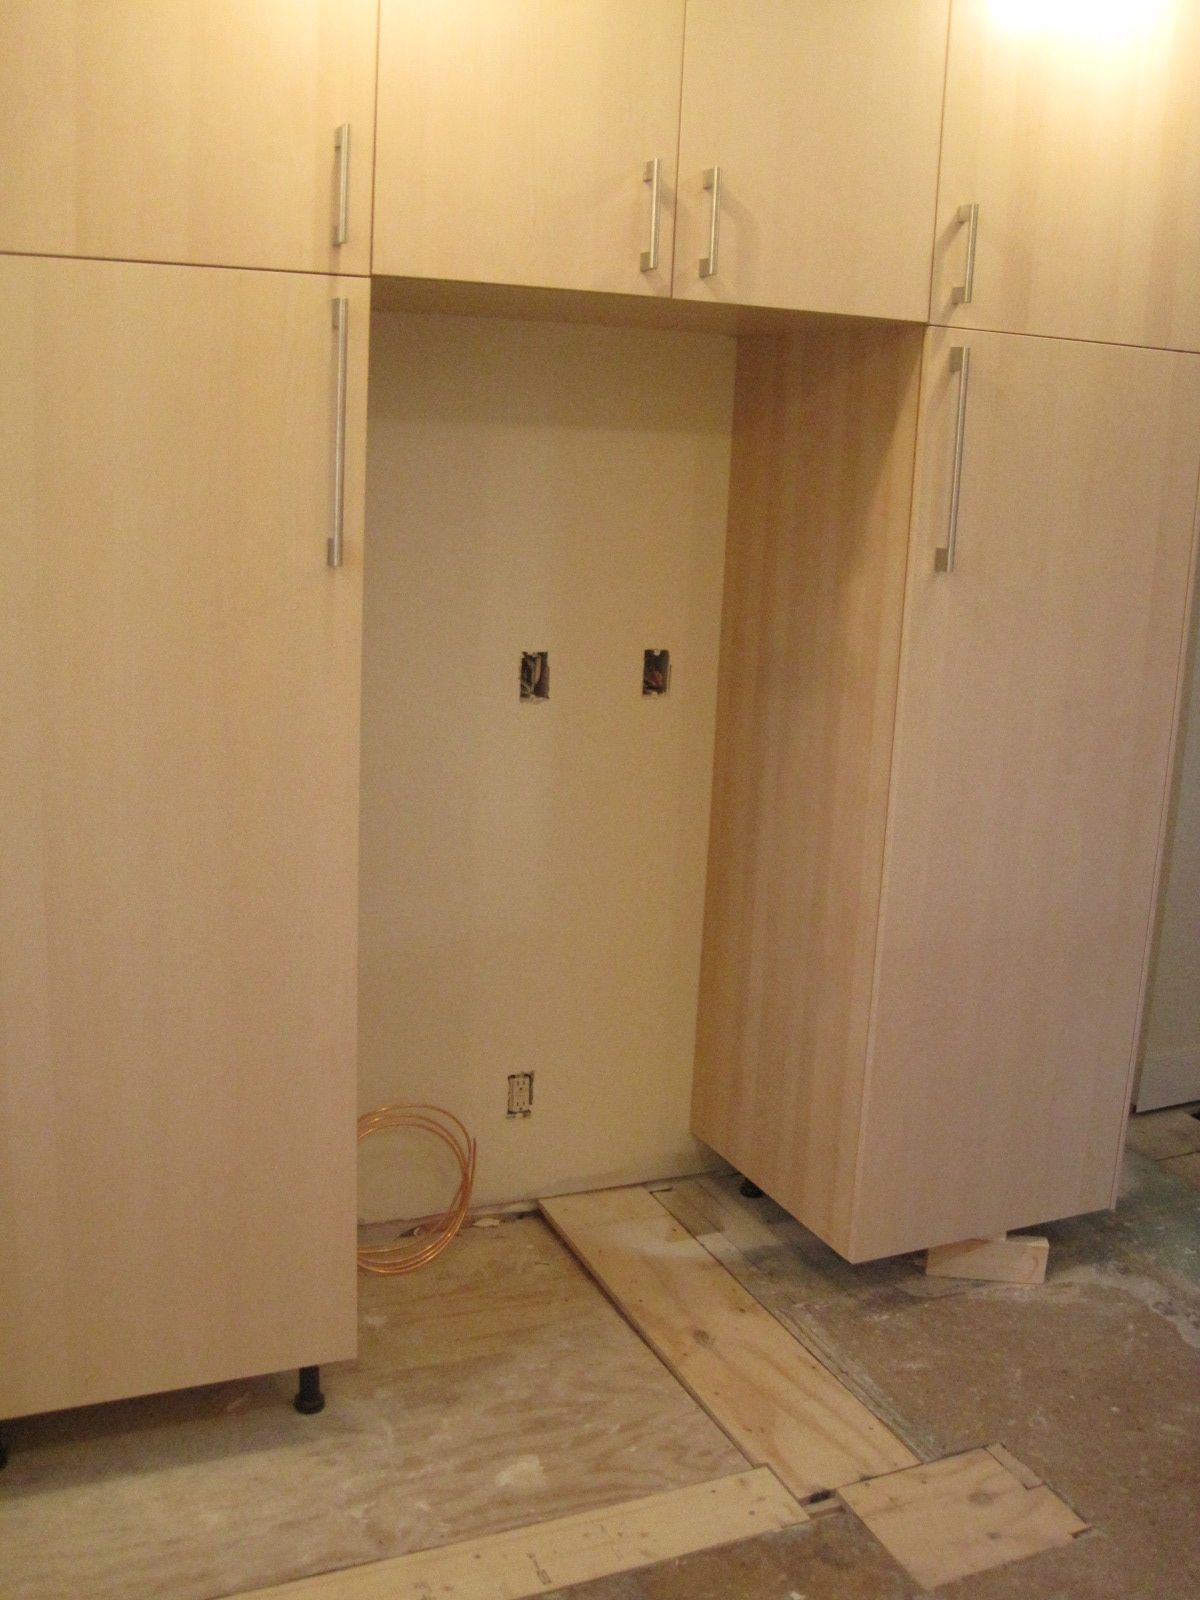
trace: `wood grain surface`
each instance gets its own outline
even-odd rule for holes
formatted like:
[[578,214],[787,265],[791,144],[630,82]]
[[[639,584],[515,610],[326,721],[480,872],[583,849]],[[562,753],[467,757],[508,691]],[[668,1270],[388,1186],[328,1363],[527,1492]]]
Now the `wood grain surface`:
[[913,1463],[916,1457],[832,1376],[644,1189],[631,1188],[543,1200],[544,1214],[673,1372],[755,1463],[770,1466],[787,1488],[800,1497]]

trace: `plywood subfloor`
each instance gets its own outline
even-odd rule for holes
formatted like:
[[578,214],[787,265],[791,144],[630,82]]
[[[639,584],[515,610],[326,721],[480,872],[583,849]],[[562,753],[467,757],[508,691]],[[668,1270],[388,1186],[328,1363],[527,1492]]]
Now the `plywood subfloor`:
[[[364,1285],[364,1362],[330,1375],[331,1407],[317,1430],[286,1407],[291,1380],[239,1385],[14,1425],[14,1462],[0,1484],[0,1592],[5,1600],[205,1598],[559,1517],[745,1471],[744,1462],[534,1218],[472,1233],[434,1270],[409,1281]],[[935,1592],[961,1600],[1195,1600],[1200,1541],[1194,1510],[1200,1489],[1200,1197],[1162,1164],[1131,1154],[1119,1211],[1053,1227],[1050,1278],[1042,1288],[927,1280],[917,1257],[850,1268],[767,1200],[744,1201],[734,1179],[693,1179],[658,1197],[753,1296],[928,1461],[1003,1439],[1021,1485],[1046,1481],[1095,1531],[1037,1554],[953,1580]],[[822,1504],[814,1521],[571,1585],[570,1600],[911,1600],[928,1593],[851,1513]]]
[[857,1519],[847,1514],[822,1518],[808,1527],[775,1533],[555,1593],[544,1600],[798,1600],[924,1600],[928,1592],[912,1580]]
[[843,1501],[917,1581],[931,1589],[1069,1544],[1088,1528],[1047,1486],[1022,1480],[1027,1476],[1019,1463],[1009,1464],[987,1449],[977,1449],[845,1488]]
[[759,1469],[475,1540],[471,1540],[255,1592],[245,1600],[431,1600],[529,1600],[562,1587],[647,1566],[763,1533],[806,1525],[810,1518],[767,1468]]
[[0,1595],[12,1600],[203,1600],[621,1502],[742,1471],[749,1465],[629,1327],[543,1222],[533,1217],[469,1232],[429,1269],[407,1278],[361,1282],[361,1350],[358,1364],[326,1370],[327,1410],[318,1418],[300,1418],[290,1408],[294,1374],[16,1422],[7,1430],[13,1455],[0,1481]]

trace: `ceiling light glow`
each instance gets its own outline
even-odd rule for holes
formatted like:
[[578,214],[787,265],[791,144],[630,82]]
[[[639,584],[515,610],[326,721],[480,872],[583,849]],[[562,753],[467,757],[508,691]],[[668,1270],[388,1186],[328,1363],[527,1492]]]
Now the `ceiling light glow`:
[[996,27],[1012,34],[1048,36],[1060,41],[1114,47],[1132,43],[1155,31],[1163,19],[1171,0],[988,0],[989,13]]

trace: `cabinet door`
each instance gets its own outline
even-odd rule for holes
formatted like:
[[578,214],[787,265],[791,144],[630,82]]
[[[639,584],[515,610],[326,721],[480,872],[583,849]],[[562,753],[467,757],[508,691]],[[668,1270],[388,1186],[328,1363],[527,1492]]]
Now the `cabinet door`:
[[[1103,5],[1033,3],[1029,0],[955,0],[950,43],[931,320],[972,327],[1200,351],[1200,0],[1111,0]],[[962,304],[972,224],[958,218],[979,205],[970,301]]]
[[[674,294],[681,297],[925,321],[926,317],[949,0],[693,0],[688,0]],[[719,190],[712,187],[712,169],[719,168]]]
[[[25,258],[0,261],[0,905],[0,1417],[347,1357],[354,1352],[356,828],[367,284],[357,279]],[[328,567],[338,339],[331,325],[331,294],[350,300],[344,567]]]
[[[251,0],[5,0],[0,19],[0,250],[126,259],[369,274],[376,0]],[[350,126],[347,172],[334,142],[338,128]],[[345,244],[334,243],[345,177]]]
[[670,292],[684,0],[411,0],[382,0],[375,222],[375,270],[382,274],[663,295]]
[[936,571],[935,550],[947,548],[959,384],[947,330],[928,335],[876,981],[854,1234],[856,1259],[978,1237],[1111,1205],[1130,1094],[1180,673],[1200,465],[1200,357],[993,333],[957,337],[970,354],[954,570]]

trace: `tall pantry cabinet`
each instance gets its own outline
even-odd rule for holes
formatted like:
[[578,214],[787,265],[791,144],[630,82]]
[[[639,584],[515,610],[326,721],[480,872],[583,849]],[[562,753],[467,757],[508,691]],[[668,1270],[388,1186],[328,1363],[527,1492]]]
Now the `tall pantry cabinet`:
[[[877,980],[864,1093],[854,1254],[879,1255],[950,1240],[956,1216],[979,1237],[1112,1205],[1137,1041],[1181,659],[1200,467],[1200,358],[1084,342],[934,330],[929,333],[877,954]],[[971,357],[958,504],[952,454],[962,370],[958,349]]]
[[[1200,361],[1190,313],[1200,251],[1194,206],[1162,203],[1193,182],[1200,143],[1200,54],[1173,48],[1200,26],[1195,0],[1124,9],[1128,36],[1079,9],[956,0],[952,10],[931,320],[913,405],[917,353],[898,330],[873,354],[874,380],[857,376],[848,333],[836,358],[810,333],[742,342],[736,413],[725,620],[693,1124],[698,1133],[852,1261],[984,1236],[1113,1204],[1138,1041],[1195,550],[1200,447]],[[911,513],[891,469],[907,449],[917,454]],[[887,382],[895,387],[890,424],[879,412]],[[890,557],[906,537],[905,570]]]
[[358,729],[369,280],[329,270],[369,271],[373,5],[17,5],[0,19],[5,148],[0,255],[0,655],[0,1279],[0,1417],[346,1358],[355,1351],[354,1167]]
[[[921,355],[915,332],[758,338],[744,345],[739,366],[724,632],[694,1111],[695,1131],[852,1261],[996,1233],[1111,1205],[1128,1105],[1160,847],[1200,476],[1200,359],[1183,354],[931,328]],[[919,460],[909,528],[908,467],[915,440]]]

